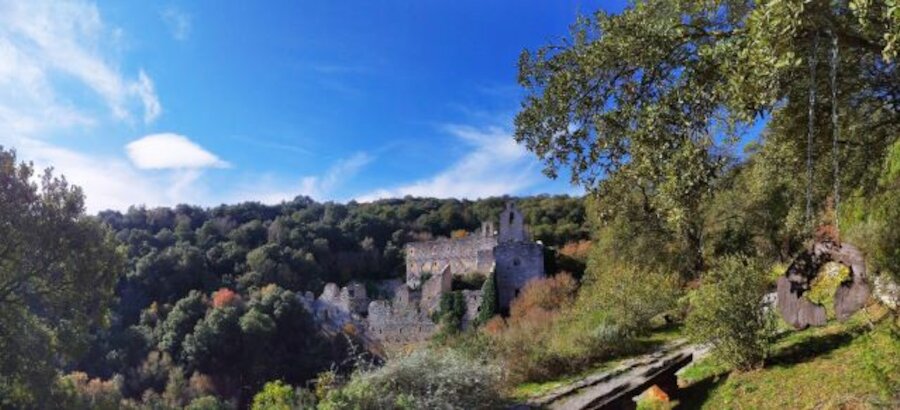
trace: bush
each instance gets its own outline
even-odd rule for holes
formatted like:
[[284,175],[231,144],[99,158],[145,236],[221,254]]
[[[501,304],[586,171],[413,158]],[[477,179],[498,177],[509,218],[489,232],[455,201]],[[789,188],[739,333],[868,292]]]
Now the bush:
[[466,310],[465,301],[461,291],[452,291],[441,295],[441,297],[438,310],[434,312],[432,319],[441,325],[440,331],[437,337],[445,337],[459,333],[462,325],[462,320]]
[[482,325],[490,321],[493,316],[498,312],[498,299],[495,275],[489,274],[482,285],[482,293],[483,297],[481,307],[475,320],[475,325],[478,326]]
[[767,272],[758,261],[741,255],[730,255],[717,260],[703,279],[703,283],[694,296],[694,302],[687,320],[687,330],[690,337],[698,343],[710,343],[714,355],[724,362],[742,370],[760,366],[768,353],[773,336],[775,323],[772,311],[763,308],[762,300],[767,290]]
[[184,408],[187,410],[229,410],[235,407],[221,400],[214,396],[203,396],[193,400]]
[[346,385],[339,389],[331,391],[318,408],[324,409],[435,409],[486,409],[503,407],[500,394],[501,372],[498,367],[473,360],[458,352],[451,350],[439,351],[422,349],[408,356],[388,361],[383,367],[368,371],[356,371]]
[[562,273],[551,277],[535,279],[529,282],[524,288],[520,296],[511,302],[510,313],[511,321],[524,318],[531,312],[537,309],[541,309],[549,311],[562,309],[570,305],[577,290],[577,284],[571,275],[567,273]]
[[624,268],[608,267],[597,267],[598,261],[592,260],[588,273],[587,282],[581,292],[578,303],[582,309],[593,309],[606,315],[606,325],[613,327],[626,336],[635,336],[645,334],[652,328],[652,319],[675,308],[681,292],[678,276],[667,272],[648,270],[629,266]]
[[314,401],[310,393],[306,392],[301,389],[296,389],[279,380],[268,382],[262,388],[253,398],[251,409],[256,410],[290,410],[302,408],[309,408],[313,407]]

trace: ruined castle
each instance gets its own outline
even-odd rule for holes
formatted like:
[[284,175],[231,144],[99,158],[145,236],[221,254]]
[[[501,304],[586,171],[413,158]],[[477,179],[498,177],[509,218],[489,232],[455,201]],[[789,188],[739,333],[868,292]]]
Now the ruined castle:
[[[382,299],[370,300],[366,286],[353,281],[342,289],[330,282],[317,299],[309,291],[300,298],[319,324],[326,327],[341,328],[350,324],[367,340],[386,346],[396,346],[425,341],[437,331],[438,326],[432,319],[432,315],[438,308],[442,295],[452,291],[453,279],[478,274],[496,281],[499,308],[505,310],[530,279],[544,277],[543,246],[529,238],[522,215],[513,202],[509,202],[499,216],[499,230],[495,231],[493,223],[485,222],[479,231],[461,238],[441,238],[431,241],[410,243],[405,246],[406,262],[406,280],[385,281],[374,286]],[[481,310],[483,297],[481,290],[461,290],[465,306],[462,324],[467,327]]]

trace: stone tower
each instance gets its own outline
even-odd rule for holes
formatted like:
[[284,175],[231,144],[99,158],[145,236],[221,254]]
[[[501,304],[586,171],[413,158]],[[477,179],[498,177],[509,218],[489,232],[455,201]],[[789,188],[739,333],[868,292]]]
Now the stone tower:
[[500,226],[498,238],[498,243],[517,242],[524,242],[526,239],[526,235],[524,223],[524,217],[512,201],[506,203],[506,209],[501,212],[499,218]]
[[498,245],[494,248],[495,268],[500,309],[507,310],[512,300],[516,298],[529,281],[544,276],[543,246],[539,243],[528,240],[524,222],[524,216],[515,206],[514,202],[508,202],[505,209],[500,215],[500,227],[498,237]]

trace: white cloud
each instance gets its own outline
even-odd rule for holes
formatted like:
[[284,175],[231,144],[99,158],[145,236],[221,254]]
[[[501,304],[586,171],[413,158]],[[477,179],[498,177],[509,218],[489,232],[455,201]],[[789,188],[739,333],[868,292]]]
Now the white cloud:
[[0,97],[0,107],[16,112],[17,118],[28,118],[39,123],[55,120],[54,114],[63,113],[70,117],[75,113],[78,118],[87,116],[57,94],[51,85],[58,80],[74,80],[100,97],[116,118],[130,119],[137,103],[143,107],[144,119],[149,122],[159,115],[161,108],[149,77],[142,70],[136,79],[128,79],[119,72],[110,52],[117,45],[110,42],[121,36],[119,30],[105,26],[96,5],[80,1],[64,2],[45,0],[22,1],[0,0],[0,83],[3,87]]
[[392,188],[378,190],[361,195],[357,199],[364,202],[383,198],[402,197],[407,195],[445,198],[449,197],[474,199],[520,192],[543,181],[537,169],[535,161],[528,151],[517,144],[510,133],[499,127],[489,127],[482,129],[460,125],[448,125],[445,130],[473,149],[447,168],[433,176]]
[[321,176],[305,176],[299,180],[286,183],[279,181],[272,175],[257,176],[251,181],[239,184],[234,193],[228,197],[230,202],[251,201],[257,201],[269,204],[275,204],[292,199],[297,196],[304,195],[317,200],[333,200],[337,190],[354,177],[366,166],[374,160],[373,156],[364,152],[358,152],[348,157],[337,161],[328,168]]
[[125,146],[128,156],[134,165],[140,169],[195,169],[211,167],[220,168],[228,168],[229,164],[182,135],[171,133],[163,133],[149,135],[131,142]]
[[161,114],[162,108],[160,103],[156,95],[153,82],[146,74],[143,70],[140,69],[137,83],[132,84],[132,89],[140,98],[145,108],[144,113],[144,121],[147,125],[152,122]]
[[191,29],[191,16],[182,10],[173,6],[171,6],[164,9],[160,14],[161,18],[168,28],[173,38],[179,41],[184,41],[189,37]]
[[87,155],[32,139],[22,138],[15,141],[20,159],[34,162],[38,169],[53,166],[56,175],[64,174],[69,182],[82,187],[86,193],[86,204],[89,212],[96,212],[105,209],[116,209],[123,210],[131,205],[140,204],[157,205],[169,202],[160,195],[170,183],[164,179],[156,180],[141,175],[125,161],[115,158]]

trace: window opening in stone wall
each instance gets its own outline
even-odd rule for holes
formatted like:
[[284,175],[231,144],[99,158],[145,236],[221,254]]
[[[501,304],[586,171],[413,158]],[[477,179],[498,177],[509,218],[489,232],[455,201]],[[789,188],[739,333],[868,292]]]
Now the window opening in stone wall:
[[518,258],[514,258],[513,263],[514,266],[518,267],[520,264],[520,259]]
[[509,224],[513,224],[515,215],[513,212],[509,212]]

